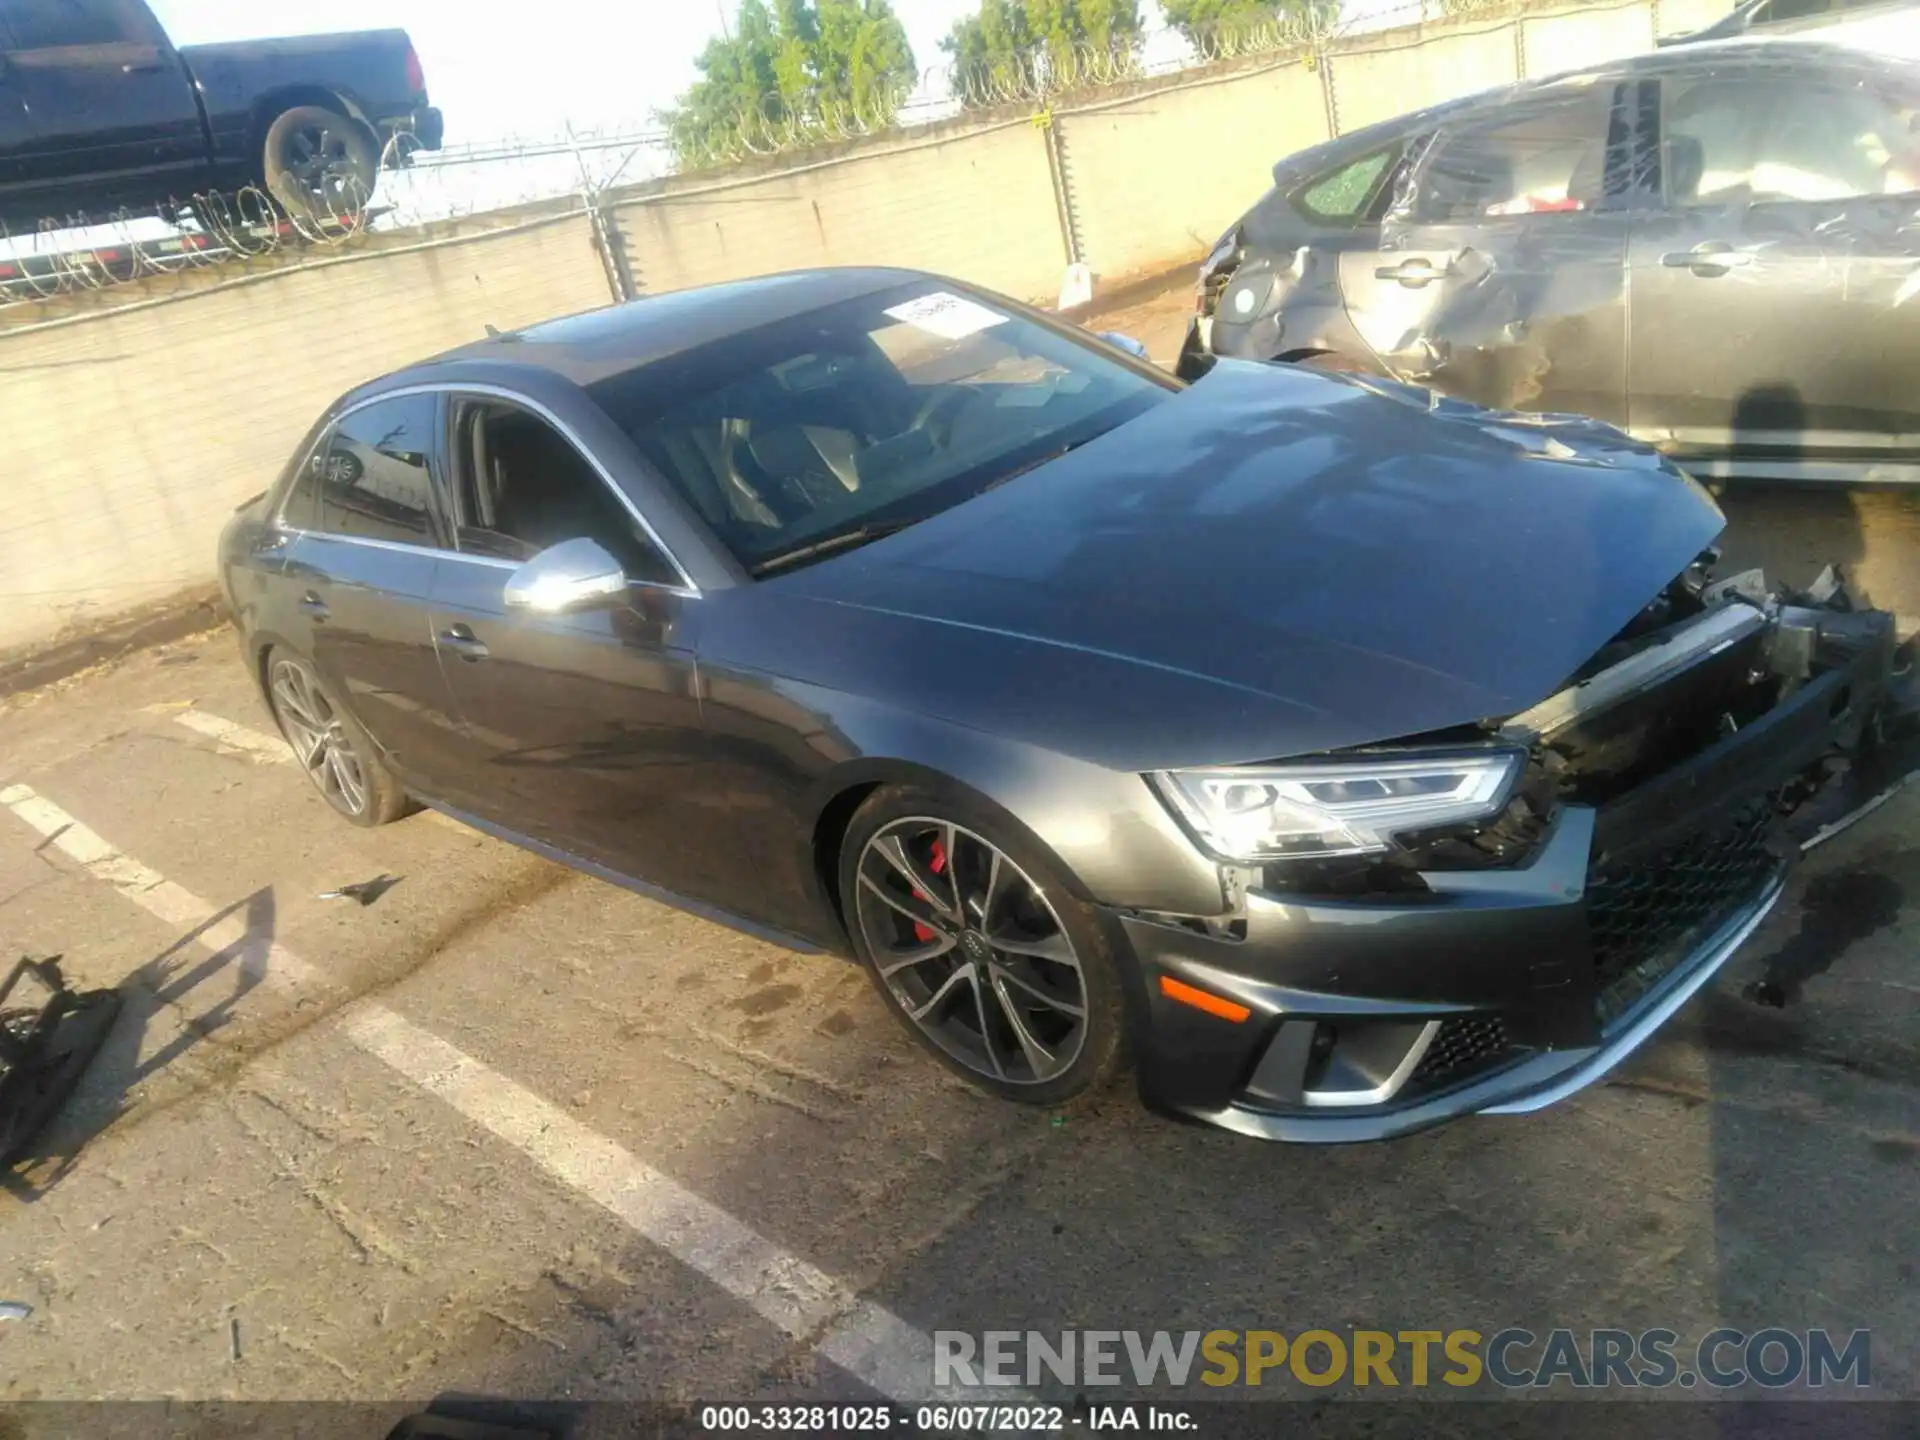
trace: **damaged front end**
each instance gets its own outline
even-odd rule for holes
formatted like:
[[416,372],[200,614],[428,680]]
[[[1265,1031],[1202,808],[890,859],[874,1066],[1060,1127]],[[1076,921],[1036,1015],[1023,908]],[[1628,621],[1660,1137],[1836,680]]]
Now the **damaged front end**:
[[1144,920],[1130,925],[1130,939],[1178,975],[1231,992],[1273,1022],[1229,1067],[1168,1067],[1148,1082],[1183,1112],[1269,1139],[1332,1141],[1386,1138],[1471,1113],[1517,1113],[1541,1108],[1597,1081],[1647,1039],[1724,965],[1774,906],[1800,848],[1826,836],[1920,763],[1914,669],[1887,612],[1857,607],[1834,571],[1803,592],[1769,587],[1757,571],[1714,580],[1712,550],[1684,570],[1556,693],[1520,713],[1421,742],[1493,744],[1527,757],[1503,811],[1484,823],[1402,838],[1391,854],[1242,872],[1233,879],[1234,922],[1176,941],[1150,937]]
[[1633,1010],[1717,926],[1768,903],[1798,848],[1892,783],[1902,762],[1912,669],[1899,663],[1893,616],[1856,607],[1831,568],[1807,592],[1771,591],[1757,570],[1712,583],[1712,552],[1677,579],[1562,691],[1496,727],[1500,737],[1530,750],[1526,805],[1547,811],[1569,805],[1592,809],[1595,826],[1583,885],[1592,947],[1594,1017],[1603,1032]]

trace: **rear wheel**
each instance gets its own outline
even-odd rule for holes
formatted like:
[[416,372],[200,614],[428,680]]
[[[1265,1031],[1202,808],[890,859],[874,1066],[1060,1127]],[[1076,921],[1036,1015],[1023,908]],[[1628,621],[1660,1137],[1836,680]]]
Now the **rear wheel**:
[[840,892],[856,948],[885,1003],[922,1044],[962,1077],[989,1093],[1030,1104],[1057,1105],[1094,1091],[1118,1073],[1125,1061],[1122,987],[1097,917],[1062,881],[1057,864],[963,797],[915,787],[887,787],[875,793],[852,818],[841,855]]
[[275,718],[308,780],[334,810],[355,825],[370,828],[400,818],[408,810],[408,797],[379,757],[371,738],[339,705],[312,667],[304,660],[281,650],[269,654],[267,665],[268,697]]
[[265,136],[263,163],[268,190],[293,218],[318,222],[357,223],[373,194],[380,159],[373,139],[358,123],[331,109],[311,105],[292,108],[275,118]]

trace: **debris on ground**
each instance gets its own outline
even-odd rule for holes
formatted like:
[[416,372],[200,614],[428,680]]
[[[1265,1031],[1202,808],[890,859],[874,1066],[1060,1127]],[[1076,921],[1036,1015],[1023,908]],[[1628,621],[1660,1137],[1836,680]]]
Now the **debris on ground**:
[[[108,1036],[123,1001],[111,988],[78,993],[66,984],[57,955],[39,961],[23,956],[0,986],[0,1165],[10,1165],[20,1158],[61,1107]],[[40,1005],[7,1004],[23,980],[31,979],[49,994]]]
[[363,907],[371,905],[390,889],[399,883],[402,877],[387,874],[383,874],[372,879],[347,885],[340,888],[319,893],[316,898],[323,900],[349,899],[357,901]]
[[25,1302],[13,1301],[0,1301],[0,1321],[23,1320],[30,1317],[33,1312],[33,1307]]

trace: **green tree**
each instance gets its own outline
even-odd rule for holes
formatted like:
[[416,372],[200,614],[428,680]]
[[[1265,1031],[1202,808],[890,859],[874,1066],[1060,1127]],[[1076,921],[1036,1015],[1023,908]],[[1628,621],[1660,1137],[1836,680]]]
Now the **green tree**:
[[771,0],[741,0],[731,32],[710,40],[695,62],[701,78],[664,117],[676,158],[685,167],[732,157],[742,137],[761,145],[769,136],[806,135],[812,127],[833,128],[854,116],[867,125],[888,124],[917,77],[913,54],[890,0]]
[[1223,40],[1292,25],[1304,25],[1317,16],[1329,22],[1339,16],[1340,0],[1160,0],[1168,22],[1179,30],[1203,52]]
[[978,12],[958,20],[940,44],[953,63],[956,92],[967,105],[989,104],[1073,76],[1075,56],[1089,52],[1110,59],[1130,56],[1138,46],[1142,29],[1139,0],[980,0]]

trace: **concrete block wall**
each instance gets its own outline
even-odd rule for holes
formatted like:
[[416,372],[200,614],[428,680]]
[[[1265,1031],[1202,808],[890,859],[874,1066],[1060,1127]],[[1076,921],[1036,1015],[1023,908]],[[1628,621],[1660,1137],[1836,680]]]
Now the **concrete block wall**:
[[702,184],[697,178],[613,210],[635,282],[642,294],[791,269],[824,265],[894,264],[946,273],[1028,300],[1056,294],[1067,261],[1044,137],[1029,116],[1020,116],[982,127],[953,127],[935,135],[869,142],[850,154],[771,174]]
[[1379,44],[1340,50],[1328,58],[1328,83],[1332,86],[1338,126],[1343,133],[1466,94],[1521,79],[1513,21],[1474,26],[1451,27],[1416,41],[1383,38]]
[[1528,76],[1547,76],[1650,50],[1656,42],[1655,6],[1639,3],[1551,16],[1530,17],[1521,21],[1524,64]]
[[1283,155],[1330,138],[1320,76],[1297,60],[1203,82],[1169,85],[1133,98],[1056,113],[1072,212],[1083,256],[1099,277],[1144,271],[1204,250],[1269,187],[1272,162]]
[[572,217],[521,231],[277,272],[263,279],[0,337],[0,460],[7,502],[0,510],[0,653],[211,583],[217,533],[236,504],[270,485],[313,420],[340,393],[386,370],[479,338],[488,323],[504,328],[608,303],[608,286],[585,219]]

